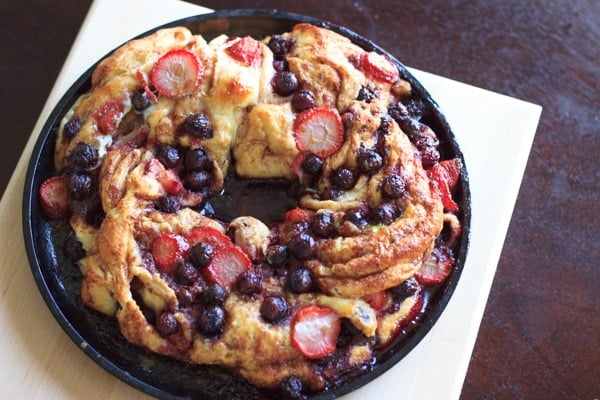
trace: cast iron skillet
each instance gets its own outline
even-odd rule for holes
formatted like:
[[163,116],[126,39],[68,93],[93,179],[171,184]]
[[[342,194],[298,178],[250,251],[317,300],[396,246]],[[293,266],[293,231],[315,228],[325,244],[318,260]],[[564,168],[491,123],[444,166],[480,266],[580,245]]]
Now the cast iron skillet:
[[[51,222],[45,218],[38,203],[37,194],[42,182],[54,174],[53,155],[57,129],[62,117],[78,97],[90,88],[90,80],[95,64],[75,82],[58,102],[41,131],[30,160],[25,183],[23,203],[23,217],[24,237],[29,260],[35,280],[49,308],[64,330],[81,349],[103,368],[122,380],[144,392],[161,399],[229,399],[276,398],[277,394],[260,390],[216,367],[188,365],[162,356],[150,353],[126,342],[120,333],[115,319],[104,316],[83,306],[80,297],[80,274],[78,268],[64,257],[62,245],[69,229],[65,222]],[[349,38],[363,48],[385,54],[397,63],[402,75],[411,82],[417,97],[421,98],[427,111],[422,120],[436,132],[441,142],[440,148],[444,158],[459,157],[463,166],[459,183],[454,195],[461,211],[460,218],[463,228],[462,235],[455,249],[456,261],[452,275],[428,300],[428,309],[422,319],[389,347],[377,354],[377,362],[371,369],[326,393],[315,394],[312,399],[332,399],[352,391],[370,382],[402,359],[427,334],[446,306],[456,286],[464,264],[468,247],[470,219],[470,195],[467,174],[463,157],[449,126],[432,98],[399,61],[372,42],[345,28],[309,17],[278,11],[256,10],[232,10],[185,18],[156,28],[140,36],[144,36],[160,28],[183,25],[195,33],[201,33],[208,40],[222,33],[239,36],[250,35],[259,39],[271,34],[289,31],[297,22],[307,22],[333,30]]]

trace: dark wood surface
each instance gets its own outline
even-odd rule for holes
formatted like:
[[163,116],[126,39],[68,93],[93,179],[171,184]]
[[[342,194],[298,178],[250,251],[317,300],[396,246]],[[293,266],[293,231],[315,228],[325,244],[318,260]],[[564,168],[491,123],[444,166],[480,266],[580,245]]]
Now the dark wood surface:
[[[596,0],[493,0],[329,1],[317,0],[287,1],[201,0],[196,2],[215,9],[246,7],[283,9],[313,16],[346,26],[378,43],[410,66],[538,104],[544,108],[463,389],[461,399],[600,399],[600,127],[600,2]],[[0,1],[0,139],[0,189],[3,193],[29,135],[90,5],[88,0],[29,0],[25,2]]]

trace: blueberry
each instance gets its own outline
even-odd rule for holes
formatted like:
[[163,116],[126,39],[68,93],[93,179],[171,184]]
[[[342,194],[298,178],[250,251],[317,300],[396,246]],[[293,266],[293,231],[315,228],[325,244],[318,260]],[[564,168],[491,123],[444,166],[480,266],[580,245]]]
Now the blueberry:
[[345,190],[349,190],[354,186],[355,182],[355,174],[349,169],[344,167],[340,167],[332,172],[330,178],[331,184],[334,189]]
[[302,381],[297,376],[291,375],[280,381],[279,387],[279,391],[283,398],[284,399],[295,400],[303,398],[301,393],[303,388]]
[[288,277],[288,284],[291,290],[296,293],[305,293],[311,290],[312,286],[312,278],[309,270],[305,268],[300,268],[291,272]]
[[189,134],[196,137],[203,139],[208,139],[214,136],[212,124],[208,117],[202,113],[197,114],[193,114],[187,117],[185,121],[180,125],[179,130],[180,132]]
[[294,256],[301,260],[306,260],[312,258],[316,252],[317,246],[315,239],[309,234],[305,232],[302,232],[293,236],[288,244],[289,249]]
[[88,144],[80,142],[76,144],[66,158],[66,166],[69,171],[74,171],[89,170],[94,168],[97,166],[99,158],[97,150],[93,147]]
[[151,105],[151,101],[150,97],[145,89],[140,88],[133,94],[132,99],[132,103],[133,107],[136,112],[141,112],[147,108]]
[[372,173],[378,171],[383,165],[383,159],[381,155],[372,149],[368,149],[359,151],[357,158],[357,164],[360,171],[364,173]]
[[402,300],[415,294],[419,289],[419,284],[415,278],[411,277],[400,284],[390,289],[390,292],[395,300]]
[[301,164],[301,169],[306,173],[311,176],[315,176],[321,173],[322,168],[323,164],[323,159],[315,154],[313,153],[308,153],[305,157]]
[[382,193],[386,196],[390,198],[395,199],[399,198],[405,195],[406,191],[405,183],[401,176],[397,174],[390,174],[383,180],[382,185]]
[[274,89],[277,94],[284,96],[290,95],[291,94],[298,89],[299,84],[297,78],[292,72],[288,71],[281,71],[275,75],[274,82]]
[[156,322],[156,328],[161,335],[166,336],[173,334],[177,332],[179,328],[179,325],[172,312],[165,311],[160,314]]
[[293,96],[291,102],[292,108],[295,112],[299,113],[308,109],[316,107],[316,101],[314,96],[312,92],[308,90],[298,90]]
[[69,192],[70,198],[80,201],[85,199],[89,197],[94,191],[93,182],[92,178],[86,174],[75,174],[70,177],[68,182]]
[[217,284],[209,284],[206,288],[201,295],[201,299],[204,304],[209,305],[221,305],[224,303],[226,295],[226,290],[221,286]]
[[239,292],[245,295],[253,295],[258,293],[262,291],[263,285],[263,280],[262,275],[258,273],[254,270],[248,270],[239,277],[236,282],[236,287]]
[[199,274],[193,264],[187,262],[183,262],[176,268],[175,273],[175,278],[178,283],[186,285],[190,285],[198,278]]
[[288,303],[282,296],[273,295],[265,298],[261,304],[260,313],[264,320],[271,323],[275,323],[283,319],[287,315],[288,311]]
[[270,265],[275,266],[280,266],[284,264],[287,259],[288,251],[287,246],[283,245],[269,245],[267,249],[266,256],[267,261]]
[[70,140],[80,131],[81,127],[81,121],[77,118],[73,118],[64,125],[63,129],[63,133],[64,137]]
[[174,168],[178,166],[180,161],[180,156],[179,152],[176,148],[169,145],[166,145],[159,147],[156,154],[158,159],[163,165],[165,168],[169,169]]
[[208,265],[212,259],[214,253],[214,249],[210,244],[201,242],[192,246],[189,257],[191,262],[198,267],[204,267]]
[[211,181],[211,175],[206,171],[200,170],[202,171],[191,171],[184,175],[184,186],[188,189],[194,191],[200,191],[206,188],[210,185]]
[[333,216],[331,212],[319,212],[313,217],[311,225],[311,229],[317,236],[325,238],[331,237],[335,234],[336,230],[335,222]]
[[64,247],[66,256],[73,261],[77,261],[86,256],[86,252],[84,248],[82,243],[81,243],[73,232],[70,232],[65,241]]
[[292,41],[290,39],[286,39],[283,35],[278,34],[272,36],[268,42],[268,46],[273,53],[276,58],[281,58],[285,56],[290,50],[292,45]]
[[212,305],[213,306],[208,306],[202,309],[199,316],[198,321],[198,327],[199,331],[208,336],[215,335],[221,333],[224,326],[226,317],[224,309],[220,306]]
[[206,151],[204,148],[194,148],[196,149],[191,149],[186,152],[185,155],[184,165],[186,170],[190,171],[195,170],[207,170],[210,166],[210,160]]

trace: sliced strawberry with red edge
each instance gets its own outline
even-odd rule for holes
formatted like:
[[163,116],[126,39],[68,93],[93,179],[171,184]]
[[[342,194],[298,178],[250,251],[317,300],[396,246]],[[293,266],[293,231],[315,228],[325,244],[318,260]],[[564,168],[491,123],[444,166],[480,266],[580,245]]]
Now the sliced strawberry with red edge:
[[307,210],[297,207],[287,211],[284,215],[284,223],[299,223],[303,222],[310,221],[314,215],[314,211]]
[[39,199],[41,207],[47,217],[53,220],[58,220],[67,218],[70,214],[69,203],[69,191],[68,182],[66,178],[62,176],[54,176],[44,181],[41,185],[39,191]]
[[145,173],[150,176],[157,180],[163,187],[167,193],[173,195],[177,195],[184,191],[184,186],[180,179],[175,170],[167,170],[163,165],[158,159],[151,159],[148,163],[145,168]]
[[262,59],[262,49],[260,43],[249,35],[238,39],[232,38],[233,44],[225,49],[226,53],[235,60],[247,66],[259,66]]
[[205,243],[210,244],[214,251],[217,252],[225,248],[233,245],[230,238],[216,229],[209,227],[199,227],[192,229],[185,237],[191,247],[198,243]]
[[435,247],[432,252],[426,260],[424,260],[419,270],[416,272],[415,277],[420,284],[428,286],[434,285],[442,282],[450,275],[453,264],[453,257],[450,249],[444,245],[440,245]]
[[385,306],[387,304],[388,298],[385,291],[381,291],[375,293],[369,294],[362,297],[362,299],[368,303],[375,311],[381,311]]
[[179,263],[183,261],[185,255],[189,249],[189,245],[183,237],[179,235],[170,233],[164,233],[153,240],[152,244],[151,251],[157,266],[160,271],[170,274],[174,272]]
[[360,55],[358,62],[358,68],[371,78],[386,83],[394,83],[399,80],[399,73],[395,64],[386,56],[373,52],[365,52]]
[[178,49],[170,51],[158,59],[151,72],[150,78],[152,83],[160,95],[171,98],[189,95],[193,93],[198,88],[203,71],[198,57],[193,53],[184,49]]
[[157,103],[158,99],[156,95],[150,88],[148,75],[144,72],[140,70],[136,70],[136,76],[140,81],[142,84],[143,89],[145,93],[148,98],[152,103]]
[[311,152],[321,157],[328,157],[336,152],[342,146],[344,135],[343,123],[337,110],[316,107],[304,111],[297,115],[293,128],[294,136],[297,148],[302,152]]
[[403,299],[400,307],[411,306],[404,316],[396,325],[385,341],[382,341],[381,334],[382,324],[387,314],[383,314],[378,317],[377,335],[381,341],[375,346],[378,348],[386,347],[401,331],[404,328],[421,313],[423,306],[423,300],[424,298],[423,291],[421,287],[410,296]]
[[206,277],[210,282],[218,284],[223,287],[228,288],[237,280],[239,276],[250,269],[251,265],[251,260],[238,246],[230,245],[217,252],[212,258],[210,264],[206,267],[205,272]]
[[313,305],[308,305],[301,309],[295,314],[291,324],[291,338],[293,346],[309,359],[317,359],[325,356],[331,353],[335,350],[340,330],[340,318],[337,313],[330,309]]
[[442,196],[442,202],[446,211],[457,212],[459,208],[452,198],[452,191],[456,184],[460,175],[461,166],[459,159],[453,159],[451,160],[445,160],[432,166],[427,172],[430,178],[434,181]]
[[108,134],[113,132],[116,128],[123,115],[123,103],[119,101],[115,100],[109,100],[101,106],[96,110],[93,116],[96,121],[97,126],[99,131],[104,134]]

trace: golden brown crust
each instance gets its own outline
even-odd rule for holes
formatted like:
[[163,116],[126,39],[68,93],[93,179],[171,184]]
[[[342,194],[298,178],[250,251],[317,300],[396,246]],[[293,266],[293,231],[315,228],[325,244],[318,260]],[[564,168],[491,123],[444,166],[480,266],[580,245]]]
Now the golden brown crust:
[[[388,118],[389,126],[381,138],[375,134],[387,113],[387,107],[411,90],[409,84],[398,77],[384,81],[373,80],[357,67],[363,51],[341,35],[309,24],[300,24],[282,36],[294,43],[286,61],[302,88],[314,92],[317,106],[334,109],[345,118],[344,144],[324,162],[322,173],[311,193],[299,199],[300,207],[318,212],[333,212],[340,233],[333,238],[318,238],[315,256],[302,264],[309,268],[320,290],[301,295],[289,290],[285,279],[267,276],[263,293],[247,297],[230,288],[223,306],[228,320],[219,338],[204,336],[197,325],[199,308],[189,307],[177,292],[183,284],[155,268],[151,253],[152,240],[165,233],[184,236],[196,228],[211,228],[224,234],[226,225],[191,209],[203,203],[207,193],[169,187],[164,182],[182,166],[166,169],[157,158],[157,149],[165,144],[187,150],[202,147],[209,156],[213,193],[221,190],[231,162],[240,177],[298,179],[298,151],[292,130],[297,113],[291,105],[291,97],[273,93],[274,56],[265,43],[260,43],[260,63],[247,66],[229,56],[226,49],[241,39],[219,37],[208,43],[184,28],[169,28],[125,45],[99,64],[92,77],[92,92],[81,97],[61,123],[55,156],[57,168],[62,170],[75,146],[82,141],[99,150],[98,193],[105,216],[99,227],[90,226],[81,217],[70,220],[88,255],[80,263],[83,274],[82,297],[85,304],[99,311],[116,316],[124,336],[133,343],[156,352],[194,363],[221,364],[258,386],[274,388],[288,375],[298,376],[312,391],[324,389],[328,377],[291,343],[290,326],[293,313],[309,303],[330,308],[369,338],[336,353],[344,365],[355,368],[370,362],[379,315],[362,297],[395,287],[414,275],[431,251],[443,225],[443,208],[439,193],[433,188],[413,145],[395,121]],[[201,79],[197,92],[177,98],[158,97],[142,114],[132,109],[131,98],[136,91],[148,89],[147,77],[157,59],[169,50],[185,47],[197,56],[202,66]],[[359,208],[374,209],[386,201],[381,192],[382,180],[391,173],[400,174],[406,183],[406,196],[390,202],[404,211],[392,222],[359,228],[342,220],[346,212]],[[266,262],[267,245],[286,239],[277,226],[269,227],[252,217],[243,216],[228,225],[236,243],[256,265]],[[339,167],[357,170],[357,155],[362,149],[380,146],[386,157],[380,170],[360,177],[355,186],[332,200],[321,195],[332,187],[330,176]],[[290,314],[279,323],[268,323],[261,317],[260,304],[266,295],[284,295],[290,306]],[[213,136],[200,139],[179,129],[189,115],[201,112],[212,121]],[[145,316],[148,310],[155,315],[171,311],[179,327],[177,332],[166,336]],[[98,109],[113,103],[119,107],[114,130],[99,129]],[[157,200],[175,195],[183,206],[168,213],[156,207]],[[71,140],[64,136],[65,123],[75,118],[81,122],[81,128]],[[357,101],[357,92],[368,85],[378,95],[370,101]],[[386,332],[392,331],[393,324],[407,313],[386,318]]]

